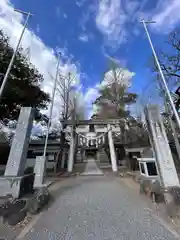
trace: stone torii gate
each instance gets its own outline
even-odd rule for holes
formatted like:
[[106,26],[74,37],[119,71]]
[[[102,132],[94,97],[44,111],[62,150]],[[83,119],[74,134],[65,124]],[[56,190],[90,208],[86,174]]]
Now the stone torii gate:
[[70,144],[69,152],[68,165],[68,172],[72,172],[74,164],[74,160],[75,150],[77,144],[81,146],[85,145],[86,147],[93,145],[98,149],[100,145],[104,143],[106,134],[107,134],[108,138],[108,142],[110,151],[110,158],[112,166],[112,171],[117,173],[117,169],[116,154],[113,139],[113,132],[121,132],[121,129],[122,123],[124,127],[124,122],[121,121],[123,120],[116,120],[112,119],[114,120],[87,120],[77,121],[74,125],[74,121],[70,120],[64,122],[62,123],[66,125],[65,133],[69,136]]

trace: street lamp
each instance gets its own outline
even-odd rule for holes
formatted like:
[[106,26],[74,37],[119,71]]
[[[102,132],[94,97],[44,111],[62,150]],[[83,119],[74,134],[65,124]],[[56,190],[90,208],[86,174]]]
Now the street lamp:
[[179,128],[180,130],[180,119],[177,111],[172,98],[166,82],[166,80],[162,70],[156,53],[154,47],[149,33],[147,28],[146,24],[153,23],[155,23],[155,21],[146,21],[143,19],[144,20],[140,21],[143,25],[148,39],[154,56],[158,69],[160,73],[161,78],[164,85],[164,89],[171,106],[176,120]]
[[31,16],[33,15],[29,12],[25,12],[20,10],[14,9],[14,11],[21,13],[27,16],[26,19],[25,23],[18,42],[13,54],[8,67],[6,72],[4,76],[2,84],[0,88],[0,100],[2,96],[2,95],[8,79],[9,74],[11,70],[14,60],[18,50],[23,36],[28,23],[28,21],[30,17]]
[[57,83],[59,70],[60,58],[60,56],[58,56],[58,60],[57,64],[56,73],[54,84],[52,94],[52,100],[50,108],[50,113],[48,123],[46,136],[45,141],[43,156],[44,158],[46,155],[47,147],[49,132],[51,124],[52,116],[52,112],[54,104],[55,95]]

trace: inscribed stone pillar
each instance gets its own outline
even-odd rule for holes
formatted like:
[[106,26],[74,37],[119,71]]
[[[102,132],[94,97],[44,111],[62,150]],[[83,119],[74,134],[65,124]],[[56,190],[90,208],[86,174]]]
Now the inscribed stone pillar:
[[73,131],[73,127],[72,126],[71,135],[71,139],[69,152],[68,167],[68,172],[72,172],[73,168],[74,160],[75,143],[75,139]]
[[33,120],[33,109],[30,107],[22,107],[20,113],[20,114],[17,125],[15,135],[13,139],[9,156],[4,176],[20,176],[24,175],[24,173],[26,162],[27,154],[31,132]]
[[170,148],[169,146],[167,137],[163,123],[160,113],[158,105],[149,105],[149,106],[145,108],[145,112],[148,129],[151,142],[153,148],[155,153],[158,170],[163,187],[168,188],[168,187],[179,186],[179,181],[175,167]]
[[108,126],[108,139],[109,143],[110,155],[112,167],[113,172],[117,172],[117,167],[116,156],[114,144],[113,140],[111,127],[109,123]]
[[35,176],[34,185],[35,189],[37,187],[41,187],[43,184],[44,178],[46,167],[46,157],[44,156],[37,156],[36,159],[34,170]]

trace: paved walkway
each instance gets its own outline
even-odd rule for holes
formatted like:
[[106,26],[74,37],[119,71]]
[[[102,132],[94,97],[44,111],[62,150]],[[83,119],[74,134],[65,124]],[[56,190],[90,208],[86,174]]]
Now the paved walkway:
[[[157,217],[148,209],[144,200],[137,194],[133,194],[132,190],[126,186],[124,182],[114,177],[98,176],[80,176],[70,180],[65,180],[63,185],[60,189],[56,199],[52,206],[38,217],[31,229],[25,236],[21,236],[23,240],[45,240],[49,239],[56,240],[116,240],[156,240],[173,240],[177,239],[175,235],[161,223]],[[68,185],[64,183],[67,181]]]
[[84,171],[81,175],[103,175],[103,174],[102,170],[98,167],[94,159],[93,158],[89,158],[88,160]]

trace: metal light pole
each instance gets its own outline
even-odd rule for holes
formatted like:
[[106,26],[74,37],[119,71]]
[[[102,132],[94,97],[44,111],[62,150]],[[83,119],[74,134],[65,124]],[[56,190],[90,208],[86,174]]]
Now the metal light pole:
[[50,108],[50,113],[48,123],[46,136],[45,141],[43,156],[44,158],[46,155],[47,147],[49,132],[51,124],[52,112],[54,104],[54,101],[56,89],[58,77],[59,68],[60,60],[60,56],[58,56],[58,59],[57,66],[55,79],[52,93],[52,100]]
[[177,111],[172,98],[166,82],[166,79],[165,78],[162,70],[156,53],[150,36],[146,25],[148,23],[155,23],[155,21],[148,21],[142,20],[141,22],[143,25],[148,39],[154,56],[156,63],[158,67],[158,69],[160,73],[162,81],[164,85],[164,89],[171,106],[177,122],[179,128],[180,130],[180,119]]
[[9,65],[5,74],[3,80],[2,84],[0,88],[0,100],[2,96],[2,95],[8,79],[9,74],[11,70],[14,60],[20,45],[22,39],[29,20],[30,16],[31,16],[33,15],[29,12],[25,12],[20,10],[14,9],[14,11],[21,13],[27,16],[26,19],[26,21],[25,21],[23,29],[19,39],[17,45],[15,49],[12,57],[10,61]]

